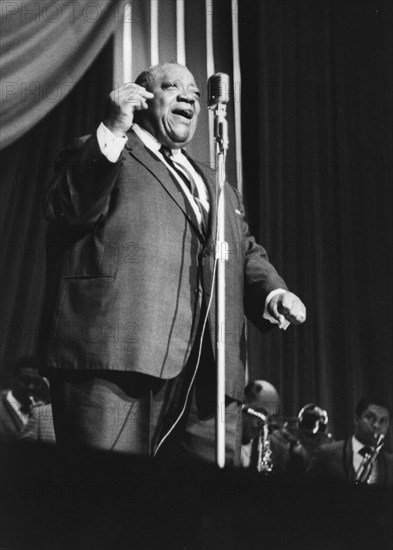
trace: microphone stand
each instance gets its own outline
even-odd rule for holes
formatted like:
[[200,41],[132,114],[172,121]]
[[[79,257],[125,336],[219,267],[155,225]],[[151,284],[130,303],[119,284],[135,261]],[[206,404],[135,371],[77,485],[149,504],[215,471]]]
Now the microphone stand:
[[215,106],[214,113],[215,117],[214,124],[214,132],[216,144],[216,191],[218,199],[217,214],[217,231],[216,254],[217,265],[216,276],[216,353],[217,375],[217,400],[216,423],[216,463],[219,468],[224,468],[225,464],[225,347],[225,329],[226,325],[225,308],[225,265],[228,259],[228,245],[225,240],[225,205],[224,184],[226,180],[225,160],[228,147],[228,130],[226,116],[226,104],[220,103]]

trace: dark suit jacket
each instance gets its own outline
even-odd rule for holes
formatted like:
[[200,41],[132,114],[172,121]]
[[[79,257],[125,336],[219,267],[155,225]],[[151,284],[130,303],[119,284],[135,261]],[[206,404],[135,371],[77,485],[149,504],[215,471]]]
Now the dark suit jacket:
[[[335,441],[328,445],[321,446],[318,452],[315,456],[308,471],[308,475],[312,477],[323,476],[340,480],[355,481],[355,472],[353,468],[353,458],[351,436],[345,440],[339,441]],[[391,485],[393,482],[393,456],[389,453],[383,451],[377,456],[378,472],[376,482],[379,485]]]
[[[214,257],[214,233],[217,212],[214,173],[204,165],[193,163],[206,182],[211,208],[208,238],[203,238],[193,209],[166,166],[145,147],[133,131],[118,163],[110,163],[101,153],[95,136],[80,138],[60,156],[57,175],[46,194],[45,215],[50,222],[47,242],[48,272],[48,290],[44,318],[49,331],[45,364],[48,369],[98,369],[140,372],[167,379],[178,375],[186,363],[193,345],[200,316],[202,299],[207,303],[212,292]],[[262,328],[267,322],[262,320],[264,302],[269,291],[287,286],[269,262],[265,251],[249,233],[240,196],[230,185],[225,184],[226,240],[229,245],[229,258],[226,269],[226,393],[239,400],[243,399],[245,346],[244,335],[244,313]],[[215,343],[215,302],[210,310],[208,328]]]

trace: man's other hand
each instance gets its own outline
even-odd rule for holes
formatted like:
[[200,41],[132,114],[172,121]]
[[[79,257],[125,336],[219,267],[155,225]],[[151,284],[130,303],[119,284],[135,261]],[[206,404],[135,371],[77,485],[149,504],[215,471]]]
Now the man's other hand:
[[303,323],[306,319],[306,310],[305,306],[299,298],[294,294],[288,291],[284,292],[272,297],[268,305],[268,313],[277,320],[280,328],[285,328],[289,322],[295,325]]

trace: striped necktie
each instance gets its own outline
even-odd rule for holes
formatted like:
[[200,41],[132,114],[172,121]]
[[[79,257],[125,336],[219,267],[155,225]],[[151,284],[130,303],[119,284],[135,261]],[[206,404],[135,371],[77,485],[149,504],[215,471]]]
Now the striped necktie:
[[193,177],[189,170],[182,164],[176,162],[170,150],[161,145],[160,151],[164,157],[166,161],[171,167],[178,175],[185,184],[192,195],[195,202],[196,203],[201,214],[201,229],[205,237],[207,232],[208,222],[208,213],[206,209],[203,205],[199,197],[198,190]]

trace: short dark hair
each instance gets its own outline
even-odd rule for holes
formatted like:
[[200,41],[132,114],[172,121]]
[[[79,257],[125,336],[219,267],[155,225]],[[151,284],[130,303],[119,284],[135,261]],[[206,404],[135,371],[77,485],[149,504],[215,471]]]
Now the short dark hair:
[[389,417],[391,417],[391,408],[387,401],[378,397],[362,397],[357,404],[355,410],[355,414],[359,419],[364,412],[371,405],[377,405],[387,409],[389,413]]
[[136,84],[145,88],[149,91],[154,80],[155,74],[159,69],[167,65],[173,65],[184,66],[175,61],[166,61],[149,67],[141,73],[138,76],[135,81]]
[[135,81],[135,83],[147,89],[149,89],[154,77],[153,76],[152,67],[145,70],[141,73],[138,76]]

